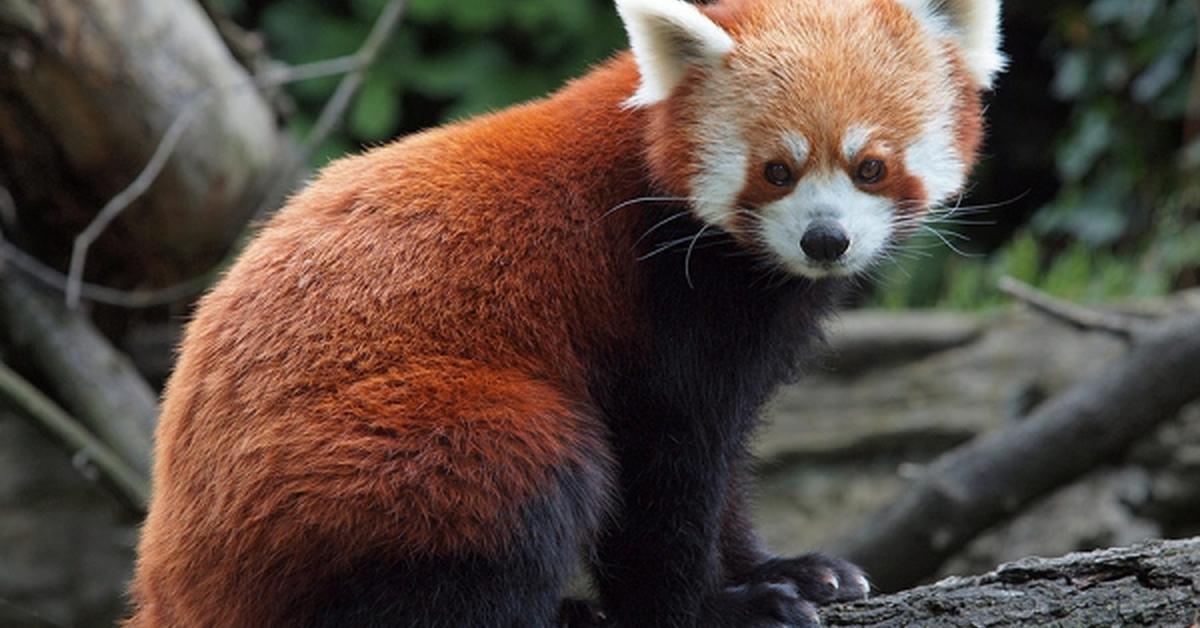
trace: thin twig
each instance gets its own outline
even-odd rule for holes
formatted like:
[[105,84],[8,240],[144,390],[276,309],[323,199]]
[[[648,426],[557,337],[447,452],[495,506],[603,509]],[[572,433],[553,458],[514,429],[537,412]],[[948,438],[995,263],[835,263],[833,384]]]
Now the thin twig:
[[244,29],[215,7],[213,0],[198,0],[199,5],[215,28],[222,40],[238,62],[245,68],[253,72],[261,68],[264,62],[269,62],[264,53],[264,45],[263,38],[258,34]]
[[345,75],[323,108],[303,144],[280,171],[279,176],[252,216],[252,220],[257,220],[279,205],[296,184],[299,171],[308,163],[317,149],[336,128],[362,84],[367,71],[373,64],[398,25],[405,9],[406,0],[393,0],[383,9],[359,51],[353,56],[357,61],[357,67]]
[[[79,290],[82,297],[94,302],[119,307],[134,309],[154,307],[171,304],[200,292],[210,285],[218,272],[219,268],[203,275],[162,289],[144,290],[122,290],[86,282],[80,283]],[[28,277],[48,287],[66,293],[69,278],[17,247],[0,236],[0,260],[8,263]]]
[[[184,134],[198,115],[221,96],[249,87],[261,89],[326,76],[347,74],[322,112],[317,124],[297,156],[289,164],[280,180],[288,183],[282,192],[272,192],[266,199],[277,203],[273,198],[287,193],[299,165],[307,161],[315,147],[322,142],[345,111],[361,83],[365,72],[377,57],[384,44],[398,25],[405,5],[405,0],[393,0],[383,10],[360,50],[353,55],[289,68],[272,69],[245,80],[226,85],[206,88],[197,93],[171,123],[145,167],[126,188],[112,198],[74,240],[65,289],[67,307],[77,308],[83,291],[83,278],[88,252],[93,244],[115,219],[146,192],[158,177]],[[256,215],[264,210],[260,207]]]
[[144,510],[149,496],[149,484],[147,480],[115,452],[8,366],[0,361],[0,398],[18,411],[37,423],[66,444],[71,450],[91,463],[102,473],[130,504]]
[[78,308],[83,274],[88,251],[93,243],[122,212],[145,193],[158,177],[182,136],[198,113],[213,100],[211,92],[205,92],[192,99],[176,117],[162,138],[150,160],[132,183],[110,200],[75,239],[69,265],[66,292],[66,304],[72,308]]
[[1026,304],[1035,310],[1051,318],[1083,331],[1100,331],[1117,337],[1127,342],[1133,341],[1147,327],[1144,323],[1128,316],[1086,308],[1051,296],[1025,283],[1010,277],[1004,277],[999,282],[998,288],[1004,293]]

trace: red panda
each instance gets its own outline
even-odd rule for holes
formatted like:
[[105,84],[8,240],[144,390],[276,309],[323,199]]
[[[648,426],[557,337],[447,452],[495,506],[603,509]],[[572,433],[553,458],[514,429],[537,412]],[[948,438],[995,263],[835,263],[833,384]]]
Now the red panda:
[[816,625],[815,605],[866,596],[869,584],[856,566],[819,554],[775,558],[756,539],[746,513],[747,445],[760,405],[805,362],[845,279],[874,267],[928,209],[959,192],[976,158],[983,127],[980,97],[1004,63],[999,47],[999,0],[724,0],[702,7],[679,0],[616,0],[633,48],[543,100],[430,131],[333,163],[277,214],[197,309],[166,390],[157,438],[152,504],[141,536],[129,627],[406,626],[432,627],[585,625],[601,618],[579,602],[562,602],[564,585],[579,568],[589,575],[606,620],[620,627],[751,627]]

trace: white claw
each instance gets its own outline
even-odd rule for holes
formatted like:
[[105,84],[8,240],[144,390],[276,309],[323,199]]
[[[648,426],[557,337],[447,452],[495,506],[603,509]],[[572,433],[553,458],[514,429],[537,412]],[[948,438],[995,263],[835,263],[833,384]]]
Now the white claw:
[[864,593],[864,598],[869,596],[871,592],[871,587],[869,582],[865,575],[858,575],[859,584]]
[[832,587],[835,591],[840,590],[840,580],[835,573],[829,573],[825,581]]

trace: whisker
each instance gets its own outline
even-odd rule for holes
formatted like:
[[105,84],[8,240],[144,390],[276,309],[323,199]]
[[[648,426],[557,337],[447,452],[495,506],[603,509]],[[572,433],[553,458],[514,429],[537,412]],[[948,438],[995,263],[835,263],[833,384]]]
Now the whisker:
[[903,275],[907,280],[912,281],[913,277],[911,273],[902,264],[893,262],[894,263],[893,267]]
[[[1028,196],[1032,190],[1027,190],[1009,199],[992,203],[969,205],[962,205],[963,198],[959,197],[958,201],[953,206],[938,206],[930,207],[928,211],[931,214],[941,214],[947,217],[962,214],[972,214],[983,213],[993,209],[1001,208],[1018,202]],[[902,204],[899,206],[908,207],[912,207],[912,205],[906,205]]]
[[[990,210],[1007,206],[1018,202],[1026,197],[1031,193],[1031,188],[1011,198],[999,202],[973,205],[962,205],[966,195],[959,195],[952,205],[943,204],[930,206],[927,210],[927,215],[945,218],[962,215],[968,215],[986,213]],[[924,207],[924,203],[920,201],[906,201],[896,204],[897,209],[911,209]]]
[[629,206],[641,203],[660,202],[688,202],[692,200],[687,197],[668,197],[664,196],[658,197],[646,196],[648,197],[640,197],[628,200],[618,204],[605,212],[600,218],[603,219],[619,210]]
[[898,231],[906,231],[918,227],[926,227],[942,229],[947,229],[947,233],[953,234],[957,237],[967,237],[957,232],[949,231],[948,228],[964,228],[968,227],[993,225],[997,223],[986,221],[927,221],[915,220],[913,221],[892,221],[891,226]]
[[656,230],[671,222],[680,218],[688,214],[690,210],[684,210],[671,215],[652,226],[635,241],[635,245],[640,243],[647,237]]
[[691,278],[690,267],[690,260],[697,242],[711,226],[706,224],[696,235],[689,246],[686,254],[684,262],[685,278],[690,289],[694,290],[695,288]]
[[983,210],[1000,208],[1021,201],[1032,193],[1032,189],[1028,189],[1009,199],[993,203],[985,204],[962,206],[961,209],[966,210]]
[[934,219],[925,221],[928,224],[963,226],[993,226],[999,223],[998,221],[992,220],[970,220],[948,219]]
[[883,252],[897,256],[903,259],[915,260],[922,259],[929,259],[934,256],[927,252],[927,248],[918,247],[907,244],[891,244],[883,249]]
[[721,235],[728,235],[723,232],[717,232],[709,234],[702,233],[712,226],[707,224],[698,234],[684,237],[657,244],[655,249],[637,258],[638,261],[643,261],[651,258],[681,244],[688,243],[702,235],[706,238],[710,238]]
[[[934,235],[953,252],[965,258],[973,258],[982,257],[979,255],[966,253],[957,247],[947,238],[940,232],[926,225],[920,225],[920,229]],[[960,234],[953,234],[968,241],[970,239]]]

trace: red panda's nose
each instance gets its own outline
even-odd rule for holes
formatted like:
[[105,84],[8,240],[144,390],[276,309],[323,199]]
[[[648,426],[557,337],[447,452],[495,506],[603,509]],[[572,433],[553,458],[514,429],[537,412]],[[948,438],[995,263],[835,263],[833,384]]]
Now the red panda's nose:
[[833,262],[840,258],[848,249],[850,242],[848,236],[842,228],[833,222],[825,221],[816,221],[810,225],[801,240],[801,248],[809,257],[819,262]]

